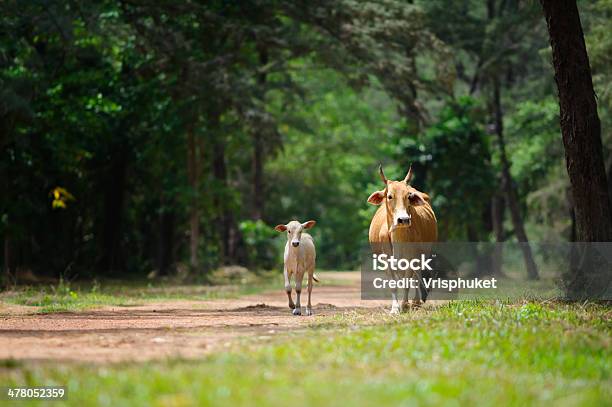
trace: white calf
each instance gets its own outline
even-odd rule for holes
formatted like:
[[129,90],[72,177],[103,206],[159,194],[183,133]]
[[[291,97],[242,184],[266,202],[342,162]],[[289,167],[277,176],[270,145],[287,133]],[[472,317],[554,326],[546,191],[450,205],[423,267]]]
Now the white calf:
[[[285,225],[277,225],[274,229],[280,232],[287,232],[287,241],[284,253],[284,267],[285,289],[288,297],[290,309],[293,309],[293,315],[301,315],[301,305],[300,300],[303,277],[306,271],[308,274],[308,301],[306,309],[306,315],[312,315],[311,296],[313,281],[319,281],[314,274],[316,254],[313,239],[308,233],[303,232],[303,230],[312,228],[316,223],[313,219],[304,223],[296,221],[292,221]],[[294,275],[297,298],[294,305],[292,297],[292,289],[290,281],[292,275]]]

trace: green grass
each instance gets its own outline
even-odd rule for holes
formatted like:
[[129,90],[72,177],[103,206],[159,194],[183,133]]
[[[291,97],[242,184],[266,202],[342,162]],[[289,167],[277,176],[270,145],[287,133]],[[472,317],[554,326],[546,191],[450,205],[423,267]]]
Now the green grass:
[[291,333],[262,346],[246,340],[229,351],[197,361],[174,360],[142,364],[96,365],[66,364],[62,365],[6,363],[0,365],[0,383],[11,385],[68,385],[68,405],[157,405],[161,406],[226,405],[485,405],[610,405],[612,394],[610,339],[612,312],[608,306],[590,304],[583,306],[554,303],[543,304],[530,302],[517,305],[479,301],[453,302],[435,309],[425,309],[395,317],[369,312],[351,312],[328,318],[320,318],[310,330]]
[[8,292],[0,293],[0,302],[36,307],[32,311],[38,313],[69,312],[79,311],[104,306],[133,306],[151,302],[169,300],[203,300],[225,298],[234,298],[267,290],[282,287],[282,277],[272,273],[267,273],[249,279],[248,283],[241,282],[225,281],[215,284],[178,284],[170,282],[145,282],[139,281],[126,285],[125,281],[117,282],[89,282],[69,283],[62,281],[55,285],[19,287]]

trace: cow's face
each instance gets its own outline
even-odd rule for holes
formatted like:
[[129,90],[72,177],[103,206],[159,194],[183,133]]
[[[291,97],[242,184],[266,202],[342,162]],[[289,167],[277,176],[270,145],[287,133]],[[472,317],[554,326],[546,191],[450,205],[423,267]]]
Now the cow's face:
[[377,191],[370,195],[368,202],[375,205],[379,205],[383,204],[386,206],[388,222],[388,226],[393,229],[398,228],[410,227],[412,224],[412,213],[411,208],[417,206],[426,204],[423,194],[418,191],[409,185],[409,182],[412,174],[410,169],[404,181],[390,181],[385,178],[381,167],[381,176],[386,185],[384,190]]
[[296,221],[292,221],[285,225],[281,224],[276,226],[275,229],[280,232],[286,232],[288,242],[290,242],[293,247],[299,247],[303,230],[312,228],[317,222],[313,220],[311,220],[303,223]]

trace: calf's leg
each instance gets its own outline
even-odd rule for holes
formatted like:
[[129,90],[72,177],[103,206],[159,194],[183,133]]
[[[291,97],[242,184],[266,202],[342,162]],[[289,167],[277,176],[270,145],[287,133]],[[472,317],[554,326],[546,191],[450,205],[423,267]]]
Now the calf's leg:
[[290,309],[295,309],[295,305],[292,298],[292,289],[290,281],[290,276],[289,276],[287,268],[285,266],[284,270],[285,288],[288,298],[288,304]]
[[303,276],[303,272],[299,273],[299,272],[295,274],[295,283],[296,299],[295,308],[293,311],[293,315],[301,315],[301,303],[300,299],[301,295],[302,285]]
[[309,315],[313,315],[311,303],[311,294],[313,286],[313,276],[314,272],[315,271],[311,270],[308,275],[308,301],[306,311],[306,315],[311,316]]

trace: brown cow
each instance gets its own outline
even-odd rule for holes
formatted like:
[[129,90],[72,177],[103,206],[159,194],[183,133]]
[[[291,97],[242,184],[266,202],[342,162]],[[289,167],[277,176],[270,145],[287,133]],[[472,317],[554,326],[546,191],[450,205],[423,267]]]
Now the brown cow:
[[[380,175],[385,185],[384,189],[372,193],[368,199],[368,203],[380,206],[373,217],[369,230],[369,240],[374,253],[392,255],[396,258],[410,258],[417,254],[415,250],[422,254],[424,248],[422,244],[417,248],[405,243],[418,243],[435,242],[437,238],[437,222],[428,195],[417,190],[409,185],[412,177],[412,171],[411,167],[403,181],[391,181],[386,178],[381,165],[379,169]],[[427,293],[422,283],[420,272],[410,270],[410,276],[401,276],[395,272],[391,273],[394,279],[414,276],[420,283],[413,302],[415,306],[421,305],[421,301],[426,299]],[[391,313],[398,313],[400,309],[397,297],[397,289],[392,289],[392,306]],[[405,310],[409,307],[408,296],[408,289],[405,289],[401,309]]]

